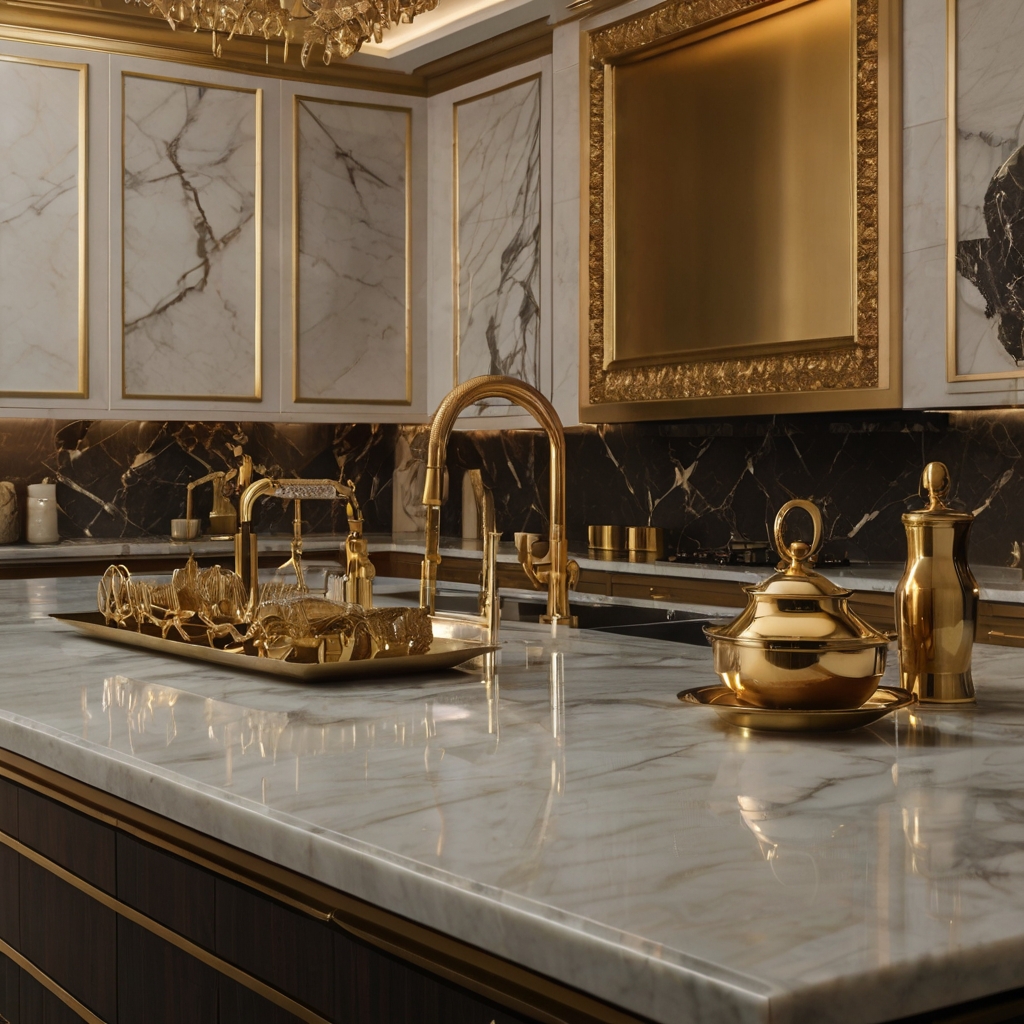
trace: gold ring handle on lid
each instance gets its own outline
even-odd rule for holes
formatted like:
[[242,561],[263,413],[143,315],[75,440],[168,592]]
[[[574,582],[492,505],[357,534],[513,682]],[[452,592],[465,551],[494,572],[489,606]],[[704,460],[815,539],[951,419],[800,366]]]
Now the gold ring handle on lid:
[[[774,525],[774,540],[777,552],[782,560],[794,566],[802,562],[811,561],[820,549],[823,537],[823,526],[820,513],[816,505],[810,501],[801,499],[793,499],[784,504],[778,511]],[[783,531],[785,520],[791,511],[798,508],[804,510],[810,515],[813,525],[813,538],[809,547],[803,542],[796,542],[791,546],[785,543]]]

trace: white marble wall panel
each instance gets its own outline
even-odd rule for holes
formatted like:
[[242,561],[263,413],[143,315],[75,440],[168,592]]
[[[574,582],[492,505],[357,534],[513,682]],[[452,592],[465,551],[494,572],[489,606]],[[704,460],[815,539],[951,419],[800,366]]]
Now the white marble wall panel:
[[80,180],[80,101],[86,78],[81,68],[29,63],[0,54],[0,286],[0,394],[73,395],[80,392],[80,343],[84,343],[79,314],[85,296],[80,287],[80,237],[85,228],[80,211],[85,183]]
[[260,382],[259,354],[260,137],[261,91],[191,84],[126,74],[123,79],[124,168],[123,205],[124,397],[258,398]]
[[[456,219],[458,291],[457,318],[458,375],[460,381],[482,374],[508,374],[542,388],[541,315],[541,80],[538,76],[456,105]],[[478,414],[507,412],[504,403],[485,401],[477,410]]]
[[1024,115],[1024,0],[959,0],[957,10],[956,154],[957,160],[957,373],[964,375],[986,375],[1024,371]]
[[297,401],[329,401],[406,403],[410,400],[407,267],[408,168],[411,116],[410,109],[369,106],[296,97],[298,283],[297,288]]

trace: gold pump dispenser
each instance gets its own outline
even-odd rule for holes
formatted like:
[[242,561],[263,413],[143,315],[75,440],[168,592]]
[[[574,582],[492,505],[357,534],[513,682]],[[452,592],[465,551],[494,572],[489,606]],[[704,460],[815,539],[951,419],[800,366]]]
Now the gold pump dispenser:
[[915,693],[922,703],[961,703],[974,701],[971,661],[980,590],[967,562],[968,533],[974,518],[973,514],[952,509],[944,502],[950,486],[949,469],[942,463],[933,461],[925,467],[920,487],[929,502],[924,509],[902,515],[907,536],[908,552],[906,569],[896,591],[895,606],[902,687]]

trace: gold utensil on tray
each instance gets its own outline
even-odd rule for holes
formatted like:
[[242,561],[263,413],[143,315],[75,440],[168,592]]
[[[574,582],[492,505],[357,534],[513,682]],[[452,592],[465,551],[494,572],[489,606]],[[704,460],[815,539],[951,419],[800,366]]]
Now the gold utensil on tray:
[[[740,704],[758,708],[784,710],[848,710],[861,707],[874,694],[884,672],[888,645],[895,637],[871,627],[847,606],[851,591],[842,589],[810,568],[822,543],[822,521],[817,507],[809,501],[791,500],[778,511],[774,529],[775,546],[781,557],[777,573],[759,584],[743,588],[749,596],[746,609],[727,626],[706,626],[704,631],[713,646],[715,670]],[[813,542],[785,543],[784,530],[785,520],[795,508],[809,513],[813,524]]]

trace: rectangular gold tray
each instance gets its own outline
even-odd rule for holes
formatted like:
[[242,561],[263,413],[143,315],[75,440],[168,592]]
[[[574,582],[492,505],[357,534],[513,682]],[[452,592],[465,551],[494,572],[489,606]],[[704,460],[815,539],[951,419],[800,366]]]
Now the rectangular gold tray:
[[222,667],[270,675],[295,681],[320,682],[363,679],[424,673],[452,668],[498,648],[452,638],[434,638],[427,654],[319,664],[286,662],[234,653],[176,639],[159,637],[107,625],[102,614],[98,612],[55,614],[50,617],[70,626],[83,635],[97,639],[205,662]]

